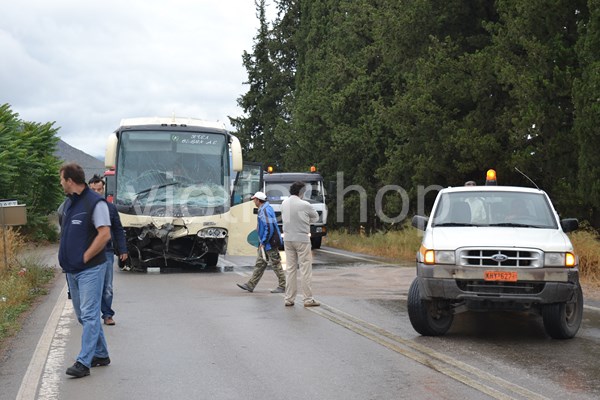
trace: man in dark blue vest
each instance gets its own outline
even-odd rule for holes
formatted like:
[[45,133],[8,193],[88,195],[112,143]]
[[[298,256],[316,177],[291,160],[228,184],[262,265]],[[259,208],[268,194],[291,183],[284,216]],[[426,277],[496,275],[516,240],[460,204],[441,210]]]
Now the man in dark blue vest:
[[109,365],[110,359],[100,317],[100,311],[105,269],[107,261],[104,249],[110,237],[110,220],[108,208],[105,199],[87,187],[83,169],[73,162],[62,166],[60,170],[60,181],[65,193],[69,198],[64,207],[61,228],[61,237],[59,251],[59,263],[66,274],[74,309],[78,319],[83,327],[81,350],[75,363],[66,370],[66,374],[78,378],[90,375],[90,367]]

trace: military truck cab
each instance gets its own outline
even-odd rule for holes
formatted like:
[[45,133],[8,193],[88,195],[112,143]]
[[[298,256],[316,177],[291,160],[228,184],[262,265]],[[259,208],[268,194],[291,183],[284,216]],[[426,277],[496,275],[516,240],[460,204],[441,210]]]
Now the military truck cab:
[[282,231],[281,209],[281,205],[284,200],[290,196],[289,189],[293,182],[300,181],[304,181],[307,185],[304,193],[303,200],[307,200],[319,215],[319,220],[310,226],[311,244],[313,249],[318,249],[321,247],[322,239],[327,233],[327,211],[324,185],[322,176],[316,172],[301,172],[273,173],[271,166],[263,177],[264,184],[263,191],[267,196],[267,200],[273,208],[277,217],[280,230]]

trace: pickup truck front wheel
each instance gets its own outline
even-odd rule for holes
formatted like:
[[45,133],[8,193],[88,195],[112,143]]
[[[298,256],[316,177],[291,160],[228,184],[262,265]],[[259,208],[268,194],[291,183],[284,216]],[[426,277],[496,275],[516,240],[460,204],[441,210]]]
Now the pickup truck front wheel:
[[442,300],[422,300],[419,285],[419,278],[415,278],[410,287],[408,295],[407,307],[410,321],[414,329],[420,334],[426,336],[440,336],[445,334],[449,329],[453,320],[453,314],[449,302]]
[[547,333],[554,339],[569,339],[574,337],[580,328],[583,312],[583,293],[579,285],[575,294],[575,298],[573,302],[557,303],[544,305],[542,309],[542,314],[544,326]]

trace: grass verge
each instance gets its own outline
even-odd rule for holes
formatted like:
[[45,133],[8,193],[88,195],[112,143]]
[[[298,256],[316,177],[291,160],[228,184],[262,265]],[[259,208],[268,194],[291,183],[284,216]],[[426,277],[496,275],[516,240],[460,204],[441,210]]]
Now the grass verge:
[[397,231],[379,232],[370,235],[358,234],[352,234],[343,230],[335,231],[328,231],[326,245],[345,250],[378,256],[394,261],[399,262],[414,261],[422,239],[422,233],[416,229],[406,226],[402,229]]
[[20,329],[22,314],[29,310],[35,299],[41,295],[47,293],[46,285],[54,278],[55,270],[42,263],[39,257],[23,255],[20,252],[24,245],[24,241],[18,233],[11,229],[5,230],[6,238],[6,249],[3,244],[4,237],[0,243],[0,345],[3,340],[12,335]]
[[591,228],[585,227],[569,234],[570,239],[574,247],[576,255],[579,257],[579,263],[580,277],[582,281],[600,287],[600,241],[597,232]]

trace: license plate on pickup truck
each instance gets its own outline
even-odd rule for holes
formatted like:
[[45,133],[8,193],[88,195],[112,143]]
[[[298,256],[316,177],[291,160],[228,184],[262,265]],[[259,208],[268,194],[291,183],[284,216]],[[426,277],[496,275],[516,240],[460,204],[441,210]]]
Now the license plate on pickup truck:
[[518,280],[518,276],[517,272],[511,271],[484,271],[484,281],[500,281],[515,282]]

